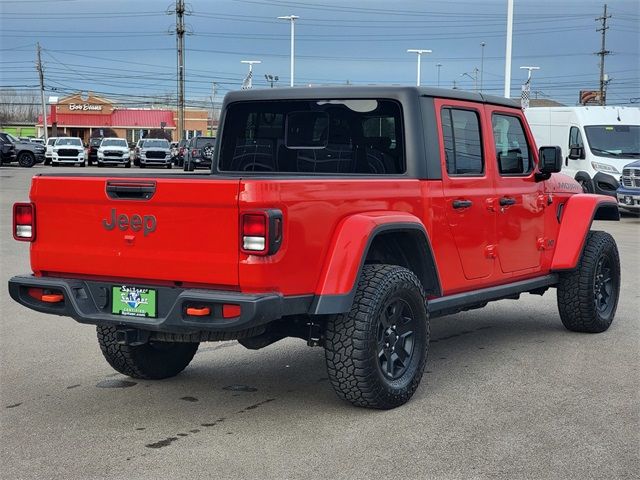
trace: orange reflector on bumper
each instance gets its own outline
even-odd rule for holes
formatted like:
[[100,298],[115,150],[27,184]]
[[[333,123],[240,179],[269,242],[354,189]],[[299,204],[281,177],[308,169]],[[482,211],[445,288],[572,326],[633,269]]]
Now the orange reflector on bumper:
[[63,301],[65,297],[61,294],[43,294],[41,298],[42,302],[53,303],[58,303]]
[[204,307],[200,308],[194,307],[188,307],[186,310],[187,315],[192,316],[206,316],[210,315],[211,311],[209,307]]

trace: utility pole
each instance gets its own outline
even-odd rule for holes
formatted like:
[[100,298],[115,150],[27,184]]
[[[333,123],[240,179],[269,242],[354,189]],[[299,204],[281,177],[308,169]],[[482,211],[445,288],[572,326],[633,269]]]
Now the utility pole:
[[605,97],[606,93],[605,89],[606,85],[606,81],[604,71],[605,56],[611,53],[610,51],[606,50],[605,46],[606,42],[606,31],[608,30],[607,19],[612,17],[611,15],[607,15],[607,4],[605,4],[603,16],[596,18],[596,21],[602,21],[602,27],[595,30],[601,33],[601,50],[596,54],[600,56],[600,86],[599,90],[600,100],[600,105],[606,105],[606,99]]
[[507,26],[506,39],[505,62],[505,74],[504,97],[509,98],[511,97],[511,72],[512,50],[513,15],[514,5],[514,0],[507,0]]
[[441,63],[437,63],[436,65],[437,69],[437,86],[439,89],[440,85],[440,70],[443,65]]
[[37,57],[36,70],[38,71],[39,77],[41,99],[43,123],[45,145],[48,139],[47,126],[47,116],[45,99],[44,94],[44,75],[42,63],[41,58],[41,48],[39,42],[37,42]]
[[211,134],[213,134],[213,126],[215,118],[215,106],[216,86],[216,82],[212,82],[211,106]]
[[184,121],[184,78],[185,74],[184,61],[184,42],[185,26],[184,22],[185,8],[185,4],[184,0],[176,0],[175,6],[176,20],[177,57],[178,97],[177,107],[178,111],[178,141],[183,140],[185,128]]
[[432,50],[426,49],[409,49],[408,48],[407,53],[416,53],[417,55],[417,86],[421,86],[421,58],[422,54],[428,54],[432,53]]
[[483,89],[483,81],[484,61],[484,51],[486,44],[483,40],[480,45],[481,45],[481,56],[480,77],[480,93],[482,93]]

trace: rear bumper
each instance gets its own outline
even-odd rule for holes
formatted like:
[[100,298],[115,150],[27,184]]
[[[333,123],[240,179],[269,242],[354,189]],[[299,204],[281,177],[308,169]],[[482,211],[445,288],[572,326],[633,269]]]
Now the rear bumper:
[[[117,284],[112,283],[59,278],[47,278],[24,275],[11,278],[8,285],[10,295],[17,302],[36,311],[70,317],[81,323],[122,326],[160,332],[185,333],[202,331],[223,332],[238,332],[275,321],[284,316],[308,312],[313,296],[287,297],[274,293],[254,294],[244,294],[234,292],[152,286],[157,292],[157,318],[131,317],[111,314],[111,287]],[[64,294],[64,301],[54,304],[46,303],[31,296],[27,291],[31,288],[40,288]],[[207,316],[197,317],[187,316],[186,311],[188,306],[209,306],[212,313]],[[222,304],[239,305],[241,313],[237,318],[222,318]],[[128,285],[149,289],[150,285],[138,285],[127,283]]]

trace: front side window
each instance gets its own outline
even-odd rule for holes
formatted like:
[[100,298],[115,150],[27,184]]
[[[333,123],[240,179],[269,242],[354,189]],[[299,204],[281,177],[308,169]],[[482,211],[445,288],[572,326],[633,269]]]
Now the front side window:
[[502,114],[495,113],[492,117],[492,124],[493,134],[496,152],[496,158],[501,175],[528,175],[533,169],[533,161],[521,121],[518,117]]
[[569,135],[569,149],[573,147],[574,146],[583,147],[583,142],[581,133],[579,129],[580,128],[573,126],[575,127],[571,127]]
[[226,114],[218,165],[219,171],[232,172],[257,172],[323,174],[358,174],[381,175],[400,174],[405,172],[404,142],[401,107],[396,101],[382,99],[324,99],[312,100],[241,102],[230,105]]
[[482,175],[484,168],[483,156],[478,114],[474,111],[454,108],[443,108],[441,112],[441,120],[442,124],[446,166],[447,173],[451,176],[463,175],[472,176]]

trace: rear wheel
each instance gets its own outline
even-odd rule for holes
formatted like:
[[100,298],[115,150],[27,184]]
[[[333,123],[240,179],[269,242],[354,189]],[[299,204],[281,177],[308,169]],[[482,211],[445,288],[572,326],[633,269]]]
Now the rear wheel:
[[23,152],[18,155],[18,164],[22,167],[30,168],[31,166],[32,168],[35,163],[35,159],[34,155],[28,152]]
[[599,333],[608,329],[614,318],[617,307],[620,285],[620,266],[618,249],[614,239],[609,233],[598,231],[592,231],[588,235],[581,258],[576,269],[561,275],[557,290],[557,301],[562,322],[567,329],[578,332]]
[[351,310],[346,314],[335,315],[329,319],[326,333],[325,352],[328,375],[337,395],[357,406],[382,409],[391,409],[406,403],[411,397],[420,383],[426,363],[429,339],[429,323],[424,291],[420,282],[413,272],[403,267],[392,265],[364,265]]
[[172,377],[178,374],[187,367],[193,358],[199,346],[199,342],[150,342],[138,346],[122,345],[117,343],[116,336],[116,327],[110,326],[97,326],[97,333],[98,341],[102,352],[107,361],[116,371],[131,377],[141,379],[160,379]]

